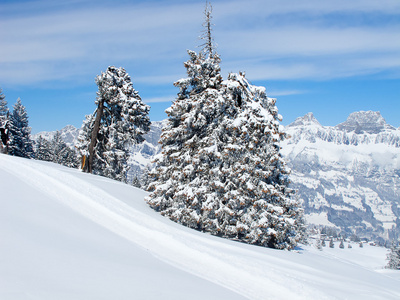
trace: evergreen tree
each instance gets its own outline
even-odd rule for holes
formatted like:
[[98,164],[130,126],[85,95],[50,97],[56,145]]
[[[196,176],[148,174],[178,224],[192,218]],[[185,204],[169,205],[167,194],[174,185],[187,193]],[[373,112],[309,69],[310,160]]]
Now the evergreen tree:
[[323,246],[321,247],[326,247],[325,239],[323,237],[322,241],[321,245]]
[[137,176],[135,176],[132,181],[132,185],[135,187],[140,188],[142,187],[140,181]]
[[96,111],[91,115],[86,115],[80,130],[77,138],[77,142],[76,146],[82,159],[82,168],[86,167],[85,171],[89,171],[87,169],[87,164],[83,162],[89,155],[89,151],[88,151],[91,140],[92,133],[95,119]]
[[49,141],[45,139],[40,135],[37,140],[35,144],[35,159],[39,160],[48,161],[52,161],[52,155],[50,143]]
[[7,104],[7,100],[6,102],[5,97],[2,93],[2,91],[0,88],[0,153],[3,153],[8,154],[8,149],[9,129],[9,112]]
[[28,158],[33,158],[33,145],[32,141],[30,137],[31,129],[28,125],[28,117],[26,109],[22,104],[20,98],[18,98],[16,104],[14,105],[12,114],[10,116],[9,135],[10,133],[9,145],[8,149],[10,155],[18,156]]
[[7,104],[7,102],[3,93],[2,94],[2,89],[0,89],[0,118],[2,117],[7,118],[8,116],[9,110]]
[[334,248],[334,245],[333,238],[331,238],[329,243],[329,247],[332,248]]
[[142,173],[140,180],[140,184],[142,189],[147,190],[149,186],[152,181],[151,173],[152,171],[151,165],[146,165]]
[[[156,168],[151,175],[156,180],[148,185],[151,192],[147,200],[151,207],[173,220],[184,225],[213,234],[254,244],[283,249],[292,249],[299,239],[303,225],[302,210],[289,187],[288,170],[279,152],[279,144],[286,136],[279,126],[280,117],[275,106],[275,99],[266,97],[265,88],[250,85],[243,74],[230,74],[227,81],[222,81],[219,64],[220,59],[211,43],[207,43],[200,55],[188,50],[190,58],[185,64],[189,78],[178,80],[174,85],[181,89],[176,100],[167,111],[169,121],[161,137],[162,155],[156,159]],[[206,8],[206,25],[210,22]],[[207,41],[213,41],[209,35]]]
[[386,267],[386,268],[391,269],[400,270],[400,246],[398,242],[393,241],[391,246],[390,251],[387,256],[388,263]]
[[58,130],[50,142],[51,152],[51,161],[68,167],[74,168],[78,167],[79,163],[78,162],[78,158],[76,152],[67,145],[62,138],[61,134]]
[[344,243],[342,239],[339,245],[339,248],[342,249],[344,249]]
[[318,238],[316,242],[316,247],[318,250],[322,250],[322,242],[321,238]]
[[92,116],[87,116],[83,124],[78,140],[78,148],[81,154],[87,156],[85,171],[105,176],[114,179],[126,182],[126,176],[128,169],[129,146],[135,143],[140,143],[145,139],[141,136],[150,130],[150,123],[148,115],[149,107],[143,103],[137,92],[133,87],[130,77],[123,68],[117,68],[110,66],[107,70],[96,78],[96,82],[99,88],[96,102],[97,108],[95,112]]

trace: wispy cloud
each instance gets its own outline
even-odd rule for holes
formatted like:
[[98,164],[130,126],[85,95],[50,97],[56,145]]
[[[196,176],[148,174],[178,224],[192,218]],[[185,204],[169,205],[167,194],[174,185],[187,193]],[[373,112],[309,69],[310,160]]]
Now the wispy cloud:
[[[196,50],[197,38],[201,29],[203,3],[150,1],[133,4],[123,1],[110,6],[109,2],[79,1],[75,0],[56,4],[52,1],[18,2],[0,5],[0,25],[2,29],[0,53],[0,80],[13,84],[33,84],[54,80],[93,80],[93,76],[110,64],[121,65],[134,74],[135,80],[139,82],[158,80],[163,83],[180,79],[174,75],[184,72],[182,62],[187,59],[185,52],[187,48]],[[400,21],[390,17],[400,13],[400,4],[398,0],[329,1],[307,0],[302,1],[288,0],[284,1],[260,0],[239,1],[215,0],[214,4],[214,33],[223,62],[222,67],[227,71],[245,70],[252,80],[308,78],[334,78],[384,72],[399,74],[400,40]],[[370,17],[374,22],[363,21]]]
[[283,96],[289,96],[293,95],[306,94],[307,92],[308,91],[296,90],[272,90],[268,92],[268,95],[272,97]]
[[176,95],[170,95],[172,96],[157,97],[144,99],[142,100],[146,103],[157,103],[168,102],[172,102],[176,99]]

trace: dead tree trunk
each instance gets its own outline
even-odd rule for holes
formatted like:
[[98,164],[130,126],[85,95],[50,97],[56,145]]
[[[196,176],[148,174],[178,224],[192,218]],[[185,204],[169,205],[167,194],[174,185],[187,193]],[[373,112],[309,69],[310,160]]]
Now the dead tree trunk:
[[86,169],[85,167],[87,173],[92,173],[93,169],[93,167],[94,149],[97,143],[98,134],[100,129],[100,124],[103,112],[104,106],[104,100],[100,100],[98,106],[96,113],[96,117],[93,128],[91,136],[91,141],[89,145],[89,156],[86,163],[87,164]]

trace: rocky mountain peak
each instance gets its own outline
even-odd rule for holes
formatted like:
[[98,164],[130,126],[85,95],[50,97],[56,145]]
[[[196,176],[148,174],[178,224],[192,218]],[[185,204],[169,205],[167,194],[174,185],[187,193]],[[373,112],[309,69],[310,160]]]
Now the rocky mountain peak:
[[353,131],[358,134],[359,133],[365,133],[376,134],[381,132],[385,130],[394,130],[395,128],[388,124],[387,124],[385,120],[379,112],[369,111],[360,111],[356,112],[350,114],[346,121],[337,125],[336,124],[336,128],[349,132]]
[[295,121],[288,125],[288,127],[301,126],[308,126],[313,125],[322,126],[314,116],[312,112],[310,112],[305,115],[301,117],[298,117]]
[[[72,147],[74,146],[80,129],[76,128],[72,125],[67,125],[59,131],[63,140],[68,146]],[[40,132],[31,136],[33,140],[37,140],[39,136],[40,136],[45,139],[49,140],[53,139],[53,138],[56,133],[56,131],[53,131],[49,132]]]

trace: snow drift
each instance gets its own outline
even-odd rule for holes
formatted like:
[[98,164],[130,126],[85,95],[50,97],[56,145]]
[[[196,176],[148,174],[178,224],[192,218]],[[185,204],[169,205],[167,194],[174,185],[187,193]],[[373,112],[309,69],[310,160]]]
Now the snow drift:
[[94,176],[53,164],[0,155],[0,182],[1,188],[0,205],[0,299],[219,299],[400,299],[400,277],[398,272],[383,269],[387,249],[369,246],[362,248],[317,250],[310,246],[303,246],[296,251],[282,251],[243,244],[215,237],[178,225],[161,216],[148,207],[143,200],[146,193],[133,187],[101,177]]

